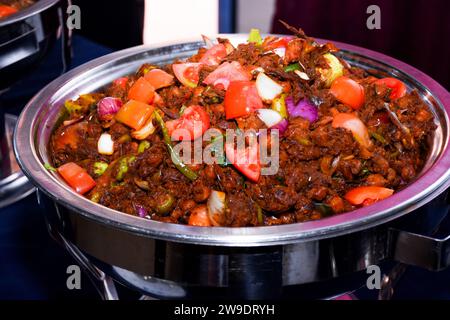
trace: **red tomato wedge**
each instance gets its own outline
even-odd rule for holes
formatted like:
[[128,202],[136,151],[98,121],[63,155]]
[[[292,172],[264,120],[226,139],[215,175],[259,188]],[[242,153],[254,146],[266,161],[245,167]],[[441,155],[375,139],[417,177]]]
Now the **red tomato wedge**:
[[393,78],[384,78],[378,80],[374,82],[376,85],[384,85],[391,89],[390,98],[391,100],[395,100],[402,97],[406,94],[407,90],[406,85],[401,81],[397,79]]
[[181,63],[177,64],[173,64],[172,67],[174,73],[177,78],[183,85],[193,88],[197,86],[199,79],[199,71],[202,65],[201,63]]
[[292,40],[292,37],[266,37],[262,45],[265,51],[266,50],[267,51],[279,48],[286,48],[289,41]]
[[222,63],[219,67],[207,76],[203,82],[208,85],[212,85],[216,87],[220,87],[227,90],[230,83],[234,81],[248,81],[252,79],[251,74],[247,71],[236,61],[226,62]]
[[95,180],[87,173],[85,169],[74,163],[70,162],[58,167],[57,171],[63,178],[77,193],[82,194],[86,193],[93,188],[96,184]]
[[144,78],[152,85],[155,90],[172,85],[174,81],[174,77],[168,73],[160,69],[152,69],[145,74]]
[[122,106],[116,114],[115,117],[117,121],[122,123],[136,130],[138,130],[143,127],[154,111],[154,107],[144,103],[133,100],[129,100],[126,104]]
[[349,202],[354,205],[368,205],[373,203],[387,198],[391,196],[394,192],[394,190],[382,187],[372,186],[364,186],[358,187],[353,189],[346,193],[345,198]]
[[210,128],[210,119],[208,114],[203,107],[197,105],[193,105],[186,108],[180,118],[172,120],[166,122],[166,126],[170,135],[173,140],[180,141],[186,140],[184,141],[194,140],[202,136],[205,131]]
[[231,119],[247,115],[253,113],[255,110],[263,108],[263,103],[259,95],[254,81],[235,81],[230,83],[227,91],[226,91],[224,103],[225,107],[226,119]]
[[356,141],[358,141],[362,146],[367,148],[372,144],[367,128],[363,122],[355,115],[351,113],[338,113],[333,116],[332,127],[335,128],[344,128],[351,131]]
[[155,92],[155,88],[143,77],[141,77],[135,82],[129,90],[128,95],[129,100],[134,100],[142,102],[148,104],[150,104],[153,100]]
[[123,89],[126,89],[126,85],[128,81],[128,77],[122,77],[117,79],[116,78],[113,82],[113,85],[116,86],[117,86]]
[[342,103],[349,106],[354,109],[360,109],[364,103],[365,99],[364,88],[359,84],[355,81],[345,76],[342,76],[333,81],[330,89],[330,93],[338,100]]
[[221,44],[216,44],[205,52],[205,53],[199,62],[206,65],[210,66],[214,66],[219,64],[227,55],[227,51],[225,45]]
[[232,142],[227,142],[225,145],[225,152],[226,156],[231,163],[243,174],[250,180],[256,182],[258,181],[261,173],[261,168],[259,156],[259,145],[257,141],[255,136],[254,138],[255,140],[248,144],[250,145],[244,149],[235,149],[234,141]]
[[17,12],[19,11],[15,8],[7,5],[0,5],[0,18],[4,18],[8,16]]

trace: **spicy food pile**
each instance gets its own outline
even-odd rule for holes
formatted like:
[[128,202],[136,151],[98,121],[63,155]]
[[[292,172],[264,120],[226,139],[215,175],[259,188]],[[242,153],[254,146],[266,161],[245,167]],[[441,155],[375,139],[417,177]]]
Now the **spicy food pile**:
[[[217,43],[205,37],[206,46],[186,60],[163,66],[144,64],[135,74],[117,79],[101,92],[86,94],[65,103],[65,115],[53,134],[49,146],[52,164],[46,164],[47,169],[55,171],[78,193],[101,205],[147,219],[198,226],[228,226],[232,227],[274,225],[308,221],[346,212],[385,199],[414,180],[424,165],[435,126],[432,113],[415,91],[408,92],[405,84],[394,78],[374,78],[361,69],[352,67],[335,55],[338,49],[330,43],[321,45],[298,29],[288,26],[294,36],[261,38],[257,29],[251,31],[247,42],[234,47],[227,39],[217,39]],[[178,142],[198,141],[211,127],[224,134],[227,129],[240,131],[266,129],[279,132],[279,167],[275,174],[263,175],[258,151],[261,146],[256,142],[238,150],[226,143],[223,161],[211,164],[186,164],[173,149]],[[223,138],[199,142],[202,149],[218,143],[223,148]],[[183,129],[187,134],[178,137],[177,129]],[[194,122],[201,123],[195,131]],[[249,161],[238,161],[246,156]]]
[[0,19],[5,18],[35,3],[37,1],[33,0],[0,0]]

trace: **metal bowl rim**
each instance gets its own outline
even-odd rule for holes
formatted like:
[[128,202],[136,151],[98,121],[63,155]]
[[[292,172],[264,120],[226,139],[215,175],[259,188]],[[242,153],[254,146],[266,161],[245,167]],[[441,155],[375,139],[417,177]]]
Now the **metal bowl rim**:
[[28,7],[6,18],[0,20],[0,28],[20,21],[24,20],[41,12],[44,11],[58,3],[61,0],[40,0]]
[[[132,56],[161,46],[138,46],[113,53],[96,59],[76,68],[53,81],[32,98],[21,113],[15,132],[14,141],[14,150],[20,166],[29,179],[45,193],[57,202],[89,219],[133,233],[164,240],[196,244],[219,246],[258,246],[277,245],[329,238],[370,228],[397,218],[427,203],[447,189],[450,184],[450,149],[448,145],[449,132],[448,132],[450,109],[450,95],[442,86],[419,70],[388,56],[363,48],[334,41],[338,48],[352,52],[393,67],[420,81],[423,86],[428,89],[444,108],[447,127],[446,138],[441,156],[428,171],[408,187],[385,200],[370,206],[321,220],[277,226],[229,228],[218,227],[210,228],[195,227],[152,221],[125,214],[97,204],[77,194],[68,187],[63,185],[54,177],[45,170],[36,153],[32,128],[39,108],[58,90],[71,79],[92,68],[101,66],[110,61]],[[219,36],[232,38],[241,38],[245,36],[224,34]],[[190,43],[183,41],[170,44],[177,45]],[[165,42],[162,46],[171,45]]]

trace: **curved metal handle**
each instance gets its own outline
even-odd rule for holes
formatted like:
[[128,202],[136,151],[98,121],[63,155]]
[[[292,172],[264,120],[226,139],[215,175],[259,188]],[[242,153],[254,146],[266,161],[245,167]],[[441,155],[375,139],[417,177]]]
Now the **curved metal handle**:
[[392,258],[399,262],[424,268],[433,271],[440,271],[450,266],[450,235],[445,238],[441,239],[431,237],[409,232],[396,229],[390,229],[390,234]]
[[113,279],[102,271],[89,261],[89,260],[78,248],[65,238],[59,230],[58,227],[62,227],[60,224],[60,220],[61,214],[58,207],[43,195],[39,189],[36,189],[37,196],[39,205],[49,213],[50,207],[48,206],[54,206],[54,211],[55,215],[44,215],[47,230],[52,238],[66,249],[68,252],[88,276],[94,286],[97,290],[103,300],[119,300],[119,298]]

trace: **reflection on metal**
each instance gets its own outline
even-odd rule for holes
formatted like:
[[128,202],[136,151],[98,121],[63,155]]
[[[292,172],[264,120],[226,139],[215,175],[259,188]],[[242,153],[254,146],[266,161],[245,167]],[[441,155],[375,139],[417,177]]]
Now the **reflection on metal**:
[[[34,190],[34,188],[28,180],[23,174],[18,165],[14,156],[12,143],[13,131],[17,120],[16,116],[8,114],[0,114],[0,126],[2,126],[2,130],[0,130],[0,142],[1,146],[0,155],[0,208],[10,205],[30,195]],[[4,116],[4,121],[1,120]]]

